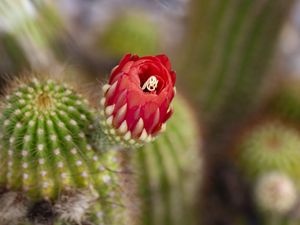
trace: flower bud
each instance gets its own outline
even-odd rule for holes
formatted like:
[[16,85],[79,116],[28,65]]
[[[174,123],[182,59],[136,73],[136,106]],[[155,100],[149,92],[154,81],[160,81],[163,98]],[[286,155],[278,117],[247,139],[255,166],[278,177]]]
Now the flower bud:
[[171,70],[171,65],[167,56],[163,55],[139,57],[136,55],[127,54],[112,71],[108,83],[103,86],[104,97],[100,100],[103,108],[101,112],[101,121],[104,131],[113,142],[122,143],[126,145],[140,145],[146,142],[150,142],[155,137],[166,128],[166,122],[172,114],[172,110],[170,105],[175,94],[174,88],[176,77],[175,72]]

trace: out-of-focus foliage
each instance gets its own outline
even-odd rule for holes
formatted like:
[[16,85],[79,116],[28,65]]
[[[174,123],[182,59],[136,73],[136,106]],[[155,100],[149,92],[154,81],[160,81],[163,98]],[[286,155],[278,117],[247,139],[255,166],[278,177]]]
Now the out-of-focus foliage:
[[111,22],[100,38],[99,44],[100,46],[99,50],[105,51],[109,54],[113,54],[119,57],[127,53],[132,53],[140,55],[150,55],[157,54],[158,52],[160,42],[159,41],[159,31],[153,22],[144,14],[140,12],[133,11],[127,14],[118,16],[115,20]]

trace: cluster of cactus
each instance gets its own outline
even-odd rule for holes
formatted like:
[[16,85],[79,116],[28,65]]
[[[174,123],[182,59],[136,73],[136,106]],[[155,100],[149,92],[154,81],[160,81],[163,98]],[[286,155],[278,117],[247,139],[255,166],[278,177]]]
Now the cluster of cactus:
[[[5,225],[28,224],[80,224],[84,223],[101,224],[152,224],[157,216],[145,208],[150,208],[148,201],[153,198],[157,201],[151,210],[160,206],[164,208],[163,220],[156,224],[182,224],[177,221],[168,221],[171,217],[171,211],[178,210],[185,216],[189,214],[193,198],[188,197],[193,189],[189,187],[192,175],[198,168],[198,162],[189,167],[189,156],[193,158],[199,145],[196,140],[197,130],[189,108],[180,97],[174,105],[179,110],[170,122],[170,132],[166,132],[159,141],[149,145],[136,152],[114,150],[105,142],[95,141],[94,133],[100,132],[98,127],[97,110],[89,104],[88,98],[83,96],[72,86],[46,77],[22,79],[13,82],[2,102],[1,123],[1,149],[0,153],[1,161],[0,181],[1,195],[0,223]],[[179,129],[182,121],[186,122],[188,133]],[[129,160],[124,162],[126,153],[130,156]],[[178,139],[178,144],[173,144],[173,138]],[[183,195],[181,199],[177,199],[177,194]],[[182,208],[176,209],[175,202]],[[139,209],[138,205],[144,206]],[[130,167],[131,171],[126,170]]]
[[[1,196],[0,223],[42,224],[54,221],[57,225],[73,223],[112,224],[194,224],[191,207],[193,196],[189,195],[198,174],[193,175],[199,162],[195,154],[199,145],[196,140],[199,136],[189,109],[182,99],[177,99],[174,105],[175,113],[169,124],[170,129],[154,142],[137,151],[116,151],[102,138],[106,135],[99,129],[98,113],[90,106],[82,101],[77,92],[56,81],[53,84],[40,80],[40,85],[30,81],[11,92],[11,99],[3,100],[3,116],[1,120],[2,138],[1,154],[3,165],[1,176]],[[178,60],[182,67],[180,74],[189,74],[178,78],[190,91],[190,97],[200,109],[206,132],[205,150],[210,158],[226,158],[228,146],[216,146],[216,143],[223,143],[232,129],[254,111],[259,101],[260,88],[282,23],[292,3],[281,0],[254,1],[248,0],[242,3],[238,1],[224,1],[217,4],[209,0],[198,0],[194,4],[188,38],[183,49],[182,60]],[[271,102],[265,118],[243,130],[243,134],[235,148],[238,157],[234,159],[246,178],[255,186],[253,194],[259,207],[268,213],[265,219],[267,224],[269,213],[292,219],[293,210],[297,211],[295,199],[299,188],[298,147],[300,138],[298,129],[299,115],[299,99],[296,86],[293,92],[287,90]],[[100,48],[112,47],[107,51],[118,55],[125,51],[145,52],[156,51],[157,38],[153,26],[139,26],[139,20],[128,18],[114,23],[100,42],[107,42]],[[42,34],[51,26],[44,26],[46,29],[34,37],[39,45],[38,53],[52,55]],[[203,212],[203,217],[216,213],[208,206]],[[218,174],[207,185],[213,184],[222,176]],[[40,88],[45,94],[51,89],[53,95],[40,95]],[[34,92],[27,91],[27,85],[32,85]],[[215,163],[211,163],[209,169],[214,172]],[[34,33],[23,29],[28,36]],[[214,192],[210,201],[215,202]],[[227,208],[226,200],[222,208]],[[109,197],[103,199],[103,193]],[[16,36],[23,36],[20,31]],[[28,139],[28,132],[33,138]],[[7,10],[1,11],[10,15]],[[24,92],[26,97],[22,99]]]

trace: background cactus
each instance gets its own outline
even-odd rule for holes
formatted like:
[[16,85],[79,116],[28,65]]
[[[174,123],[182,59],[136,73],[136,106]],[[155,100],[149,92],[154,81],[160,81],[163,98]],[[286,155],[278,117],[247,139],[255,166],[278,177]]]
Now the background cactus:
[[112,55],[121,56],[127,52],[133,52],[140,55],[149,55],[158,53],[159,45],[159,31],[156,27],[155,24],[148,15],[142,13],[137,11],[133,11],[130,13],[125,13],[117,18],[110,24],[100,39],[99,44],[103,46],[100,48],[106,50],[107,53]]
[[300,138],[298,130],[284,123],[274,120],[260,122],[247,130],[246,130],[239,141],[238,145],[236,148],[237,161],[245,174],[247,174],[247,178],[256,179],[260,175],[269,171],[277,170],[285,173],[293,177],[297,183],[300,175],[300,169],[298,166],[298,162],[300,159]]

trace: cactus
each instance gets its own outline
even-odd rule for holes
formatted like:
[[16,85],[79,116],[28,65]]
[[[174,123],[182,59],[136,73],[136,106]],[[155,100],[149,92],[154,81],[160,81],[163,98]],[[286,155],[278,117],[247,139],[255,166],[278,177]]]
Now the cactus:
[[129,12],[119,16],[112,21],[110,25],[104,33],[100,39],[101,49],[105,50],[109,55],[118,56],[122,55],[127,52],[130,52],[142,55],[153,54],[158,52],[160,43],[159,38],[159,32],[155,26],[154,22],[149,19],[146,15],[141,13],[133,11],[134,12]]
[[207,0],[201,0],[197,1],[192,1],[191,13],[191,17],[187,35],[183,43],[190,43],[184,46],[185,54],[178,54],[178,60],[181,66],[179,73],[186,74],[190,74],[189,79],[182,77],[181,81],[192,94],[189,97],[194,101],[201,112],[201,116],[209,125],[210,130],[215,129],[213,134],[217,133],[219,129],[224,129],[228,128],[228,124],[238,124],[241,117],[245,117],[249,112],[254,110],[259,99],[259,94],[270,63],[270,60],[282,26],[294,1],[275,0],[277,1],[268,0],[264,1],[257,0],[235,1],[224,1],[220,2]]
[[[222,1],[200,0],[194,2],[192,22],[188,37],[184,43],[189,45],[189,49],[178,54],[184,59],[179,61],[183,65],[181,74],[186,74],[191,76],[181,76],[181,80],[192,92],[190,96],[202,112],[201,116],[208,126],[203,129],[207,131],[205,148],[213,162],[209,164],[211,182],[207,182],[208,196],[212,198],[207,200],[211,203],[217,202],[220,208],[232,214],[240,210],[234,210],[226,197],[218,200],[218,194],[227,195],[227,190],[223,190],[219,185],[221,180],[221,187],[225,186],[223,178],[214,172],[228,162],[226,156],[228,147],[224,144],[233,139],[233,128],[242,121],[246,120],[248,113],[255,111],[256,103],[260,101],[259,91],[264,79],[281,25],[293,1],[271,0]],[[190,166],[189,161],[182,158],[183,151],[186,147],[185,142],[192,143],[190,138],[182,134],[189,126],[184,118],[178,125],[175,120],[171,120],[171,130],[155,142],[144,147],[144,151],[140,151],[135,154],[131,151],[121,152],[129,155],[128,159],[130,163],[125,161],[123,167],[133,167],[133,174],[138,176],[132,185],[139,190],[138,202],[129,197],[128,201],[136,211],[140,205],[141,212],[131,212],[141,218],[136,224],[190,224],[188,213],[190,203],[185,199],[187,190],[184,186],[188,178],[183,171]],[[97,195],[85,190],[90,190],[90,185],[81,185],[71,183],[71,190],[63,190],[62,195],[53,188],[49,195],[40,188],[36,197],[34,191],[29,195],[18,186],[20,181],[16,179],[6,187],[1,190],[1,203],[0,215],[7,221],[14,215],[20,222],[26,213],[26,224],[42,223],[43,219],[40,215],[49,214],[48,218],[49,224],[61,225],[69,222],[71,214],[73,222],[83,224],[92,222],[98,224],[111,224],[109,219],[102,221],[102,216],[111,218],[110,214],[120,215],[114,208],[112,213],[102,211],[103,201],[92,204]],[[287,149],[277,146],[279,154],[267,154],[265,146],[269,149],[273,149],[258,138],[254,141],[254,134],[246,137],[239,149],[248,156],[242,159],[245,173],[257,176],[267,170],[282,170],[292,178],[298,178],[297,166],[294,160],[298,160],[298,155],[294,148],[298,146],[298,131],[294,127],[284,123],[277,123],[269,129],[276,130],[276,139]],[[30,56],[39,56],[30,60],[35,68],[46,67],[39,65],[44,63],[52,65],[55,60],[43,35],[44,30],[37,31],[32,24],[28,24],[27,29],[22,29],[14,34],[21,37],[26,36],[22,43],[31,43],[32,49],[25,52]],[[102,146],[94,142],[90,134],[94,131],[86,129],[86,140],[92,147],[93,151],[97,149],[103,163],[111,164],[114,160],[110,160],[104,157],[116,154],[110,149],[104,152]],[[213,208],[207,207],[201,212],[205,215],[227,215],[227,213],[215,212]],[[234,220],[218,218],[217,224],[236,224]],[[12,136],[22,136],[20,128],[9,131]],[[259,132],[263,138],[268,132],[251,128],[250,132]],[[2,8],[1,12],[6,17],[14,14]],[[265,157],[270,158],[265,166],[260,160]],[[119,173],[119,178],[126,180],[126,173]],[[9,148],[3,146],[5,154],[9,157]],[[8,161],[4,160],[4,168],[9,169]],[[259,167],[251,168],[256,162],[254,158],[258,161]],[[121,186],[128,191],[129,187],[121,182]],[[73,210],[79,205],[82,213]],[[15,210],[9,211],[13,202]],[[77,131],[68,130],[67,135]],[[141,45],[135,43],[134,50]],[[117,43],[123,38],[116,38]],[[17,145],[12,138],[12,145]],[[288,166],[285,160],[291,162]],[[9,143],[9,139],[2,138]],[[82,179],[76,176],[75,180]],[[217,152],[219,157],[214,157]],[[112,166],[118,167],[119,163]],[[253,156],[249,149],[253,150]],[[60,214],[58,219],[56,213]],[[83,221],[82,217],[88,219]],[[43,27],[48,30],[48,26]],[[40,123],[39,119],[36,124]]]
[[[89,131],[94,123],[93,111],[84,99],[72,89],[64,85],[51,80],[40,81],[34,79],[26,83],[20,82],[16,89],[6,96],[2,111],[1,122],[1,170],[0,181],[1,187],[10,191],[7,193],[21,192],[30,202],[37,202],[45,200],[51,201],[59,219],[74,222],[80,223],[86,212],[78,213],[72,211],[72,206],[76,200],[81,204],[85,200],[86,209],[90,208],[90,204],[98,198],[102,199],[101,204],[97,207],[103,211],[103,223],[112,220],[109,216],[113,204],[118,204],[117,195],[112,195],[117,189],[115,172],[118,166],[113,152],[109,154],[95,153],[89,137]],[[5,217],[0,214],[0,220]],[[66,213],[67,209],[71,212]]]
[[258,205],[262,210],[272,213],[276,214],[283,215],[290,211],[295,205],[297,200],[297,190],[293,182],[289,177],[282,173],[273,171],[265,174],[259,177],[258,181],[255,187],[255,198]]
[[[123,163],[124,159],[123,152],[112,150],[102,139],[96,142],[92,133],[98,133],[101,128],[96,118],[97,112],[81,94],[73,87],[53,79],[44,77],[11,82],[13,86],[8,89],[6,97],[2,100],[2,110],[0,122],[1,129],[0,138],[1,145],[0,198],[3,203],[0,212],[0,223],[7,225],[30,225],[52,223],[56,225],[67,224],[79,224],[83,222],[90,222],[96,224],[135,224],[151,224],[151,221],[160,224],[194,224],[192,209],[197,180],[192,177],[197,171],[200,165],[196,156],[199,145],[196,136],[198,135],[193,116],[186,102],[180,97],[174,104],[175,115],[169,124],[170,128],[158,140],[134,154],[128,150],[126,154],[132,154],[127,162]],[[138,188],[133,196],[128,194],[133,190],[126,183],[128,173],[122,171],[128,167],[132,168],[132,173],[139,176],[129,176],[129,183]],[[147,202],[155,200],[159,207],[163,208],[162,215],[155,210],[153,205],[147,206]],[[182,122],[186,123],[186,129],[181,128]],[[149,174],[151,180],[144,182]],[[172,143],[172,139],[177,139],[177,143]],[[197,160],[190,166],[192,159]],[[136,209],[139,204],[142,209]]]
[[285,173],[296,180],[297,186],[299,184],[300,170],[299,164],[300,156],[299,147],[300,149],[300,138],[298,130],[282,122],[274,120],[263,121],[255,125],[250,129],[245,131],[237,146],[238,162],[240,167],[249,178],[255,178],[262,173],[275,170]]
[[201,142],[199,139],[199,132],[195,122],[196,121],[192,111],[186,101],[178,94],[174,101],[174,114],[168,123],[166,131],[153,143],[148,144],[141,148],[132,160],[134,171],[139,171],[136,178],[138,183],[138,195],[141,202],[140,208],[141,212],[139,224],[152,225],[150,224],[161,225],[167,224],[170,225],[192,225],[197,224],[196,216],[197,214],[195,210],[197,188],[202,177],[196,174],[201,174],[202,157],[199,151]]

